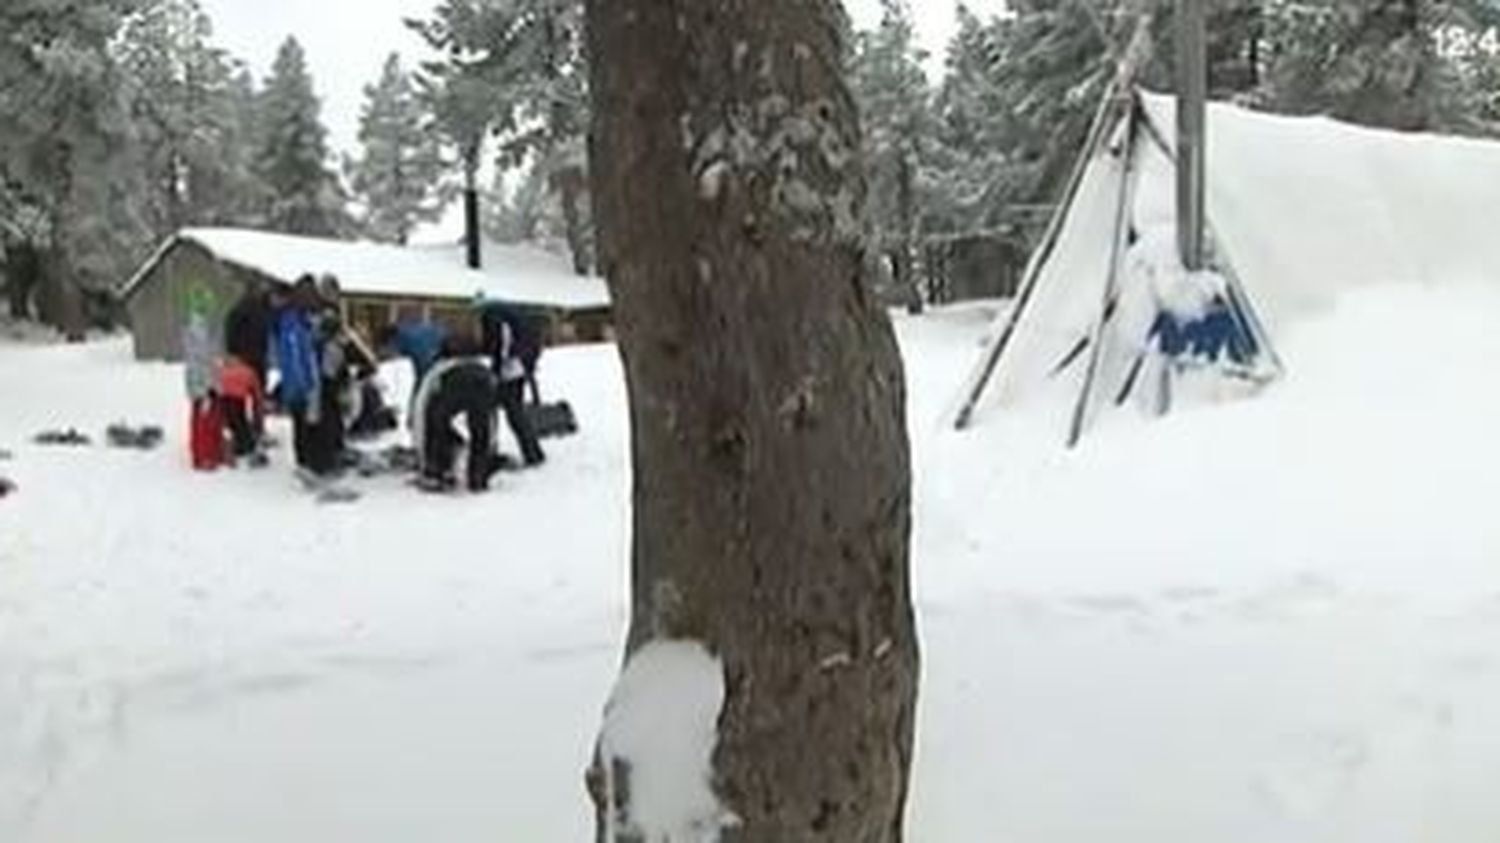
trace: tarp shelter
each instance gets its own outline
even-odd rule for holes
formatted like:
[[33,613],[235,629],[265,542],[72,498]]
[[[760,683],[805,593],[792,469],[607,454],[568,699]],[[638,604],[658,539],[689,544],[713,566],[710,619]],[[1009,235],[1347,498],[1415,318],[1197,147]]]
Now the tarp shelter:
[[[956,419],[960,428],[990,407],[1049,402],[1072,440],[1108,406],[1134,406],[1161,413],[1186,392],[1243,393],[1273,378],[1283,369],[1273,339],[1300,319],[1331,307],[1343,292],[1362,286],[1395,283],[1427,284],[1500,279],[1500,143],[1447,136],[1376,130],[1323,118],[1270,115],[1220,103],[1208,108],[1207,217],[1213,273],[1186,274],[1175,252],[1175,98],[1132,90],[1104,108],[1049,239],[1034,254],[1015,308],[994,328]],[[1401,337],[1378,337],[1371,342],[1401,342]]]

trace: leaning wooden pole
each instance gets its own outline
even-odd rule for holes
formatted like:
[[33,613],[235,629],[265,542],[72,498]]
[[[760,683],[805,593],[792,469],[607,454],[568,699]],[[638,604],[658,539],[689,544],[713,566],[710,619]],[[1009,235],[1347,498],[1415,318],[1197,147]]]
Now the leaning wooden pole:
[[1177,228],[1179,255],[1184,266],[1191,271],[1202,270],[1206,264],[1205,235],[1206,117],[1207,80],[1205,0],[1177,0],[1178,91],[1177,112],[1178,147],[1177,166]]
[[1070,449],[1079,442],[1086,426],[1091,399],[1103,350],[1105,334],[1109,326],[1112,305],[1118,294],[1122,262],[1127,245],[1134,196],[1137,134],[1137,107],[1132,94],[1127,99],[1126,129],[1122,152],[1121,172],[1112,233],[1109,268],[1098,315],[1090,340],[1089,358],[1083,383],[1077,398],[1071,420],[1068,442]]
[[1083,148],[1041,240],[1027,264],[1016,300],[1003,328],[985,348],[979,364],[965,385],[962,402],[953,420],[955,429],[964,430],[970,425],[984,391],[992,379],[1028,304],[1042,270],[1052,253],[1089,163],[1108,138],[1121,114],[1120,105],[1134,102],[1135,76],[1150,55],[1150,16],[1142,14],[1130,42],[1118,61],[1115,75],[1104,92]]
[[1037,279],[1059,237],[1069,209],[1081,183],[1088,164],[1106,137],[1107,130],[1115,124],[1117,90],[1112,82],[1100,103],[1084,146],[1040,242],[1028,262],[1014,304],[1000,333],[986,347],[980,363],[965,390],[964,399],[954,419],[956,430],[965,430],[970,424],[979,401],[1010,341],[1035,288]]

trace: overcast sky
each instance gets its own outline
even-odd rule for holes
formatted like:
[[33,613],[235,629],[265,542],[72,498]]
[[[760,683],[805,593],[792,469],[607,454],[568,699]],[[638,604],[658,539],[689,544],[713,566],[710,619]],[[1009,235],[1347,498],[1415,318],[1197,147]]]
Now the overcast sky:
[[[281,42],[292,33],[305,47],[334,147],[352,152],[364,86],[376,78],[386,55],[394,49],[410,60],[421,56],[424,48],[419,39],[401,24],[404,17],[425,17],[437,4],[432,0],[200,0],[214,22],[217,42],[248,63],[258,80],[263,79]],[[954,26],[955,0],[910,0],[924,45],[938,58]],[[878,20],[879,0],[845,0],[858,25],[869,25]],[[976,10],[997,11],[1004,0],[969,0],[968,5]]]

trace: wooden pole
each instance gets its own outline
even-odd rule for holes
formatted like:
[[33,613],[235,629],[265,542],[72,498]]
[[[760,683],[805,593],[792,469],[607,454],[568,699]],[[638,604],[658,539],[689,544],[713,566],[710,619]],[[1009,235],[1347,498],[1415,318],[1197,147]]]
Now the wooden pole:
[[1054,208],[1046,231],[1027,263],[1015,302],[1003,328],[984,350],[980,363],[964,387],[963,399],[953,421],[954,429],[964,430],[971,424],[979,402],[1028,305],[1038,279],[1059,237],[1087,167],[1101,146],[1107,143],[1110,131],[1117,125],[1116,119],[1135,107],[1135,78],[1139,69],[1150,56],[1150,15],[1140,15],[1134,33],[1123,54],[1119,56],[1115,75],[1103,95],[1083,148],[1058,203]]
[[1177,226],[1179,253],[1183,265],[1193,272],[1205,267],[1205,208],[1206,118],[1207,77],[1205,0],[1177,0],[1178,89],[1177,116],[1178,143],[1177,170]]
[[1088,362],[1084,379],[1073,411],[1067,444],[1070,448],[1076,446],[1081,438],[1087,423],[1089,405],[1096,381],[1099,364],[1103,351],[1104,339],[1111,317],[1112,305],[1118,294],[1121,266],[1128,243],[1135,182],[1137,131],[1137,111],[1133,97],[1127,107],[1126,132],[1123,146],[1119,193],[1117,197],[1110,253],[1110,262],[1097,320],[1091,336]]
[[479,270],[482,264],[479,198],[477,184],[480,150],[476,144],[465,154],[465,186],[463,198],[464,202],[466,261],[468,268]]

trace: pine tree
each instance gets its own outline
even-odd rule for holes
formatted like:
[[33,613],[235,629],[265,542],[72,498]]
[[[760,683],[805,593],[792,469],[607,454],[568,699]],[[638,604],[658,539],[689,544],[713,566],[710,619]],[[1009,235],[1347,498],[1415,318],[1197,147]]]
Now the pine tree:
[[225,116],[221,169],[215,172],[226,180],[222,201],[217,203],[208,221],[215,224],[258,227],[266,226],[264,215],[270,204],[270,187],[262,180],[258,167],[262,139],[259,117],[259,95],[252,75],[242,64],[237,64],[223,92]]
[[142,185],[137,142],[128,109],[126,77],[110,49],[132,4],[126,0],[104,0],[85,4],[48,0],[12,0],[0,6],[0,186],[0,226],[6,233],[8,260],[37,270],[21,280],[12,303],[24,305],[34,286],[41,318],[80,338],[85,324],[84,292],[103,292],[124,277],[147,243],[139,206]]
[[513,108],[501,95],[513,83],[511,77],[524,71],[517,23],[505,4],[480,0],[443,0],[429,19],[405,21],[442,59],[424,63],[417,78],[419,97],[439,133],[457,153],[455,157],[461,167],[465,217],[465,233],[471,266],[480,265],[481,213],[479,175],[488,138],[512,117]]
[[303,50],[295,38],[290,37],[282,44],[258,101],[260,139],[256,168],[270,195],[265,214],[265,226],[282,232],[323,236],[340,236],[349,229],[341,186],[328,164],[327,133],[319,118],[320,104],[314,93]]
[[1265,0],[1269,68],[1258,98],[1269,109],[1294,113],[1324,113],[1353,122],[1393,128],[1483,133],[1495,131],[1486,103],[1492,102],[1497,50],[1484,48],[1485,40],[1500,21],[1500,9],[1486,0],[1441,3],[1431,0],[1352,0],[1312,5],[1281,0]]
[[252,152],[236,97],[243,96],[243,67],[211,43],[212,26],[197,0],[158,0],[128,21],[121,38],[120,57],[132,80],[132,112],[141,135],[149,188],[147,199],[149,220],[158,238],[189,224],[231,224],[242,222],[255,190],[247,163]]
[[905,297],[911,310],[920,310],[923,300],[916,278],[916,241],[919,214],[918,177],[924,158],[935,141],[936,125],[931,116],[932,93],[921,65],[927,55],[915,45],[911,13],[905,0],[883,0],[882,23],[874,30],[856,35],[850,83],[860,108],[864,155],[869,188],[867,208],[873,236],[872,247],[889,260],[893,284]]
[[439,122],[460,152],[468,173],[477,173],[484,140],[494,135],[502,170],[535,169],[558,200],[566,241],[577,271],[586,272],[593,262],[584,134],[588,113],[581,2],[573,0],[444,0],[429,20],[408,22],[445,59],[422,66],[424,94]]
[[563,235],[576,272],[586,274],[594,264],[594,245],[587,190],[587,160],[585,134],[589,112],[583,5],[579,0],[512,0],[524,49],[522,56],[533,72],[504,76],[515,83],[503,94],[516,108],[508,125],[514,128],[503,140],[502,151],[512,164],[530,158],[533,166],[544,176],[550,192],[556,196],[563,223]]
[[934,114],[938,122],[937,139],[926,174],[928,203],[928,233],[941,236],[960,235],[993,228],[1003,222],[1006,204],[1016,201],[1016,168],[1011,163],[1020,132],[1004,88],[994,70],[1001,58],[998,38],[1004,31],[999,21],[983,21],[964,5],[957,8],[958,27],[946,50],[944,79],[936,95]]
[[363,156],[350,167],[353,192],[364,204],[363,229],[367,235],[377,240],[405,244],[418,223],[438,220],[451,196],[443,181],[445,166],[435,134],[424,125],[424,113],[409,74],[402,68],[398,54],[389,55],[378,82],[365,88],[366,101],[361,116],[358,138],[363,148]]

